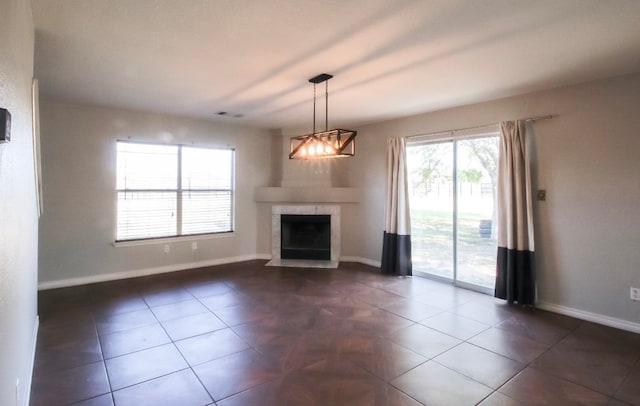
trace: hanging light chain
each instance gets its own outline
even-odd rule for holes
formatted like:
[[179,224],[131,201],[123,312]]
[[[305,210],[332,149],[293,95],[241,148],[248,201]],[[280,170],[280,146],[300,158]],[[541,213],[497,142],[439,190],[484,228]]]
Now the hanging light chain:
[[328,130],[328,84],[329,80],[327,79],[325,82],[325,132],[329,131]]
[[314,83],[313,86],[314,90],[313,105],[313,134],[317,133],[316,132],[316,97],[317,99],[316,92],[316,83]]

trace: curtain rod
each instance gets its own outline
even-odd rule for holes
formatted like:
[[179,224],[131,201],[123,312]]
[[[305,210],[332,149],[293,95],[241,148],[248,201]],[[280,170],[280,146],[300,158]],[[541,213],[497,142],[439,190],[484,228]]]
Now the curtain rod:
[[[463,128],[427,133],[411,135],[404,138],[409,138],[422,137],[434,135],[445,134],[452,134],[458,132],[471,130],[483,128],[497,125],[500,123],[492,123],[488,124]],[[543,115],[541,116],[536,116],[525,118],[518,119],[517,121],[531,122],[550,119],[554,117],[553,115]]]

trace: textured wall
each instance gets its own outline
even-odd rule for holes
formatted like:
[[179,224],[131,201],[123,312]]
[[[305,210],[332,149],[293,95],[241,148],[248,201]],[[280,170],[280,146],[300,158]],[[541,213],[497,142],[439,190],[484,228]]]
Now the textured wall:
[[[33,156],[31,90],[33,71],[34,30],[31,12],[30,1],[18,0],[1,0],[0,8],[0,107],[8,109],[12,115],[11,142],[0,145],[0,405],[15,405],[17,395],[20,403],[24,405],[30,380],[31,364],[34,347],[33,335],[36,318],[36,295],[38,228]],[[19,378],[20,387],[16,396],[16,382]]]

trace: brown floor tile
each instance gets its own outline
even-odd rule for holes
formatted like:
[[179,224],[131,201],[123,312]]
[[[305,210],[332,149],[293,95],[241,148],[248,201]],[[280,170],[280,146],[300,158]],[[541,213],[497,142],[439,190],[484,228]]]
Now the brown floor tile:
[[266,345],[282,336],[298,336],[300,333],[293,327],[280,317],[276,316],[272,316],[270,317],[261,319],[232,327],[233,330],[246,342],[255,347]]
[[119,296],[103,298],[97,298],[93,300],[92,305],[93,311],[97,319],[98,318],[104,318],[113,315],[134,311],[147,309],[148,305],[139,294],[136,293],[130,296]]
[[162,289],[155,291],[142,292],[142,296],[149,307],[153,307],[188,300],[194,299],[194,296],[189,293],[186,289],[181,288],[173,286],[167,289]]
[[350,295],[351,298],[355,299],[374,306],[381,307],[388,305],[396,301],[403,300],[404,297],[384,290],[365,286],[363,286],[357,290]]
[[501,393],[496,391],[483,400],[478,406],[522,406],[523,404]]
[[479,346],[517,361],[524,363],[528,363],[534,360],[548,349],[549,345],[540,343],[525,337],[495,328],[491,328],[475,336],[468,340],[469,343]]
[[206,362],[231,354],[250,348],[248,344],[239,337],[229,328],[223,329],[174,342],[188,363],[192,366]]
[[406,328],[400,330],[390,336],[390,340],[400,345],[425,357],[430,358],[434,357],[461,343],[461,341],[457,339],[419,324],[415,324]]
[[193,299],[152,307],[151,310],[159,321],[165,321],[184,317],[209,312],[209,311],[201,302],[196,299]]
[[120,279],[118,280],[114,280],[84,285],[88,290],[89,294],[92,298],[112,296],[119,296],[126,292],[126,294],[137,291],[133,282],[136,279]]
[[527,405],[607,405],[609,402],[609,398],[603,394],[590,390],[586,388],[542,372],[534,368],[528,367],[523,371],[498,390],[504,394]]
[[[447,291],[435,290],[413,297],[411,299],[443,310],[449,310],[469,302],[470,298],[466,295],[456,294],[455,290],[453,291]],[[447,285],[443,285],[445,286],[450,287]]]
[[177,371],[183,369],[188,368],[188,365],[182,356],[172,343],[161,346],[148,349],[106,360],[105,362],[112,389],[116,390]]
[[150,406],[165,405],[198,406],[207,405],[211,403],[211,398],[192,371],[188,369],[154,379],[120,390],[114,392],[113,395],[117,406]]
[[404,403],[383,403],[397,400],[404,401],[405,406],[416,405],[407,401],[407,396],[392,388],[388,389],[388,385],[357,367],[337,358],[332,359],[319,361],[302,369],[294,371],[281,378],[255,387],[236,395],[218,402],[218,406],[263,405],[273,406],[288,405],[321,406],[326,405],[401,405]]
[[263,383],[276,379],[281,376],[281,370],[267,357],[260,354],[253,349],[249,349],[193,367],[194,371],[211,396],[217,401]]
[[148,309],[134,311],[101,317],[96,319],[96,327],[99,335],[103,335],[110,334],[151,324],[158,323],[152,312]]
[[434,361],[492,388],[496,389],[506,382],[526,366],[521,363],[468,343],[463,343],[434,358]]
[[445,406],[454,405],[475,405],[492,392],[492,389],[456,372],[442,366],[432,361],[429,361],[393,380],[391,383],[405,393],[422,403],[435,406],[441,405]]
[[635,406],[640,406],[640,361],[636,363],[635,368],[630,371],[630,372],[619,387],[614,397],[629,403]]
[[466,340],[490,328],[490,326],[485,324],[447,311],[425,319],[420,322],[421,324],[449,335],[462,340]]
[[39,292],[38,309],[41,319],[45,319],[49,316],[58,313],[64,313],[86,307],[90,299],[90,291],[87,286],[76,286],[74,287],[55,289]]
[[209,310],[214,311],[228,307],[236,306],[251,303],[252,299],[248,296],[240,292],[236,291],[227,292],[216,294],[209,296],[199,298],[200,302],[206,306]]
[[387,291],[406,298],[409,298],[425,294],[429,292],[433,291],[439,287],[440,283],[438,282],[415,276],[417,277],[408,277],[396,279],[395,281],[385,281],[381,288]]
[[166,331],[174,341],[222,329],[228,327],[213,314],[208,312],[165,321],[161,322]]
[[375,397],[371,400],[365,399],[361,404],[368,404],[376,406],[386,406],[390,405],[399,406],[422,406],[423,404],[389,384],[384,385],[378,385],[375,390]]
[[35,374],[32,383],[31,405],[36,406],[51,406],[64,405],[98,396],[110,392],[109,382],[103,362],[99,362],[57,372],[52,374],[46,375]]
[[171,342],[171,340],[159,323],[155,323],[140,327],[101,336],[100,341],[102,346],[102,350],[105,358],[110,358],[161,345],[166,344]]
[[407,299],[403,299],[381,307],[383,309],[413,321],[417,322],[441,313],[444,311],[440,308],[431,306],[415,300]]
[[223,322],[229,326],[234,326],[272,316],[271,309],[265,306],[257,306],[253,304],[244,304],[236,306],[226,307],[213,311]]
[[627,354],[631,358],[636,358],[640,357],[640,334],[636,334],[629,332],[587,322],[582,322],[578,328],[569,334],[561,341],[560,345],[577,349],[601,351],[614,348],[619,352]]
[[511,317],[495,326],[497,328],[506,330],[546,344],[555,344],[579,326],[580,322],[575,319],[565,316],[535,309],[527,309],[514,313]]
[[73,406],[114,406],[112,394],[108,393],[103,395],[73,404]]
[[232,288],[228,286],[228,285],[221,281],[203,281],[195,283],[187,283],[182,286],[192,295],[197,298],[201,298],[208,297],[214,295],[219,295],[228,292],[232,291]]
[[[398,393],[386,390],[388,386],[382,381],[358,367],[337,356],[328,358],[291,373],[283,378],[284,386],[284,393],[304,394],[305,398],[312,399],[316,405],[326,404],[337,405],[376,405],[388,400]],[[401,399],[401,395],[395,397]]]
[[367,308],[355,308],[345,314],[341,315],[334,314],[334,316],[341,318],[350,322],[355,330],[362,334],[368,334],[376,336],[388,336],[401,329],[413,325],[412,321],[389,312],[371,306]]
[[44,320],[41,319],[38,331],[38,345],[43,348],[51,346],[62,345],[71,341],[78,341],[86,339],[92,339],[97,337],[96,329],[92,315],[85,311],[81,316],[74,312],[73,316],[66,315],[61,317],[53,318],[44,317]]
[[481,301],[471,301],[455,308],[453,312],[457,314],[480,322],[489,325],[496,325],[512,317],[517,310],[516,306],[511,306],[505,303],[500,303]]
[[618,400],[614,398],[609,401],[608,406],[625,406],[634,405],[631,403],[629,403]]
[[256,347],[258,352],[274,360],[279,369],[283,371],[289,371],[305,367],[334,354],[335,348],[333,340],[333,336],[311,337],[299,333],[292,335],[283,335],[272,340],[267,344]]
[[46,374],[65,369],[71,368],[96,362],[102,360],[102,354],[100,344],[97,337],[83,339],[63,342],[51,345],[46,345],[42,342],[38,342],[35,364],[35,368],[39,374]]
[[337,346],[337,353],[342,357],[361,367],[376,376],[384,380],[390,380],[406,372],[427,361],[427,358],[420,355],[387,339],[367,336],[352,336],[339,338]]
[[537,369],[608,395],[613,395],[628,374],[635,360],[629,358],[628,354],[617,352],[613,349],[606,350],[588,350],[574,349],[565,345],[552,348],[532,363]]
[[303,332],[309,331],[315,327],[322,313],[327,313],[327,311],[317,306],[303,305],[298,305],[290,307],[284,308],[275,311],[278,316],[287,326],[296,331]]

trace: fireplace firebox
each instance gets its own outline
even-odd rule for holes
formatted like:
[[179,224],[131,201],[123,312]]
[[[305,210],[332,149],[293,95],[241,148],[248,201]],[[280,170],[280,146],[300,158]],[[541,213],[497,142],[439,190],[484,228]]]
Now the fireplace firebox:
[[281,259],[288,259],[331,260],[331,215],[283,214],[281,216]]

